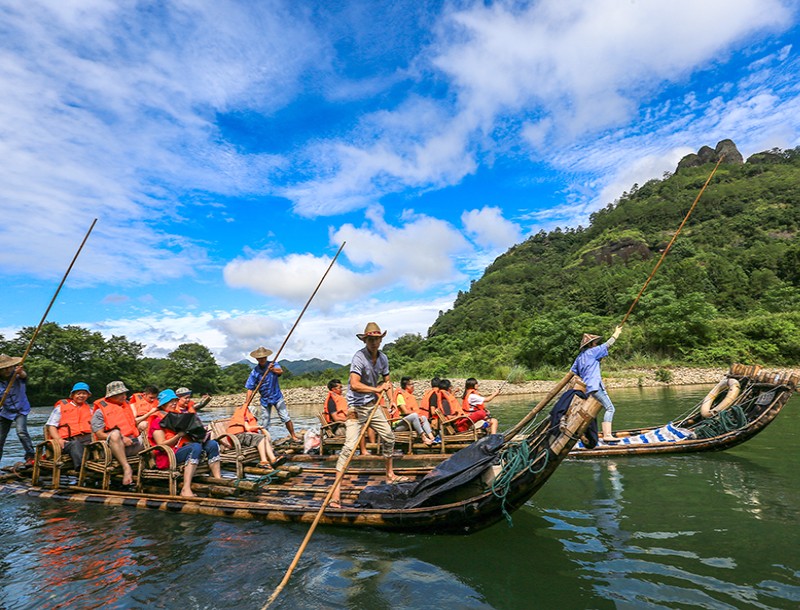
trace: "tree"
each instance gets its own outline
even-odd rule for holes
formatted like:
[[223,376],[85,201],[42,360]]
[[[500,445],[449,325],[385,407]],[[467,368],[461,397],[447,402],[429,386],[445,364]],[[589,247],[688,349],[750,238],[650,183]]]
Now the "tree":
[[186,386],[196,393],[212,393],[217,391],[219,384],[220,370],[210,350],[201,344],[195,343],[182,344],[167,356],[167,362],[161,374],[161,387],[174,389],[180,386]]

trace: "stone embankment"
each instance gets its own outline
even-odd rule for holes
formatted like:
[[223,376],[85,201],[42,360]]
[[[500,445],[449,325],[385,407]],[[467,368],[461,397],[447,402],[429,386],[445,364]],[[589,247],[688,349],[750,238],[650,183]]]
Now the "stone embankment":
[[[724,368],[699,368],[678,367],[667,369],[672,376],[668,384],[658,379],[664,375],[662,369],[631,369],[604,373],[604,382],[609,389],[625,387],[656,387],[668,385],[694,385],[698,384],[711,385],[717,383],[728,370]],[[520,383],[506,383],[501,380],[482,380],[479,385],[480,391],[486,396],[502,386],[502,395],[512,395],[545,393],[554,387],[557,381],[528,381]],[[283,392],[288,404],[321,404],[324,400],[328,390],[323,386],[308,388],[284,388]],[[246,394],[213,396],[210,406],[225,407],[235,406],[243,404]],[[465,379],[451,379],[457,395],[461,396]],[[420,396],[431,387],[428,381],[416,383],[416,392]]]

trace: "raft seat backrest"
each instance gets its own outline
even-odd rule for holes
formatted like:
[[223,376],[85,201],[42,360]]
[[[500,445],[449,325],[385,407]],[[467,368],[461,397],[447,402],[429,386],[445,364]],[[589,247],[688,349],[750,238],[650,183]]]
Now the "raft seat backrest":
[[[441,408],[435,408],[434,411],[439,421],[439,433],[441,444],[440,446],[442,454],[446,452],[446,446],[449,444],[469,444],[475,441],[486,432],[484,429],[475,427],[475,423],[465,416],[459,415],[450,417],[446,416]],[[469,422],[469,426],[466,431],[460,432],[456,429],[455,425],[458,420],[465,420]]]
[[335,446],[341,448],[345,442],[345,434],[336,434],[337,430],[344,430],[344,424],[340,422],[328,423],[324,412],[318,412],[318,418],[321,426],[320,433],[320,455],[324,455],[326,447],[332,450]]
[[[83,487],[89,474],[99,474],[101,478],[101,489],[108,490],[112,476],[122,476],[122,467],[113,456],[109,446],[104,440],[95,440],[85,447],[81,467],[79,472],[78,485]],[[139,455],[126,457],[131,468],[136,469],[139,463]],[[140,434],[139,438],[145,447],[149,446],[145,434]],[[93,438],[97,438],[93,433]]]
[[236,476],[240,479],[244,478],[244,467],[247,465],[255,465],[260,461],[260,457],[257,447],[243,447],[236,436],[226,433],[231,418],[212,421],[209,425],[211,432],[211,438],[218,441],[220,448],[220,463],[223,468],[230,466],[236,471]]
[[34,466],[32,476],[32,484],[38,486],[42,469],[50,470],[52,474],[51,485],[52,489],[58,489],[60,485],[60,480],[61,470],[66,466],[72,467],[72,461],[69,453],[62,453],[59,442],[47,438],[47,427],[45,424],[43,437],[45,440],[38,444],[35,450]]

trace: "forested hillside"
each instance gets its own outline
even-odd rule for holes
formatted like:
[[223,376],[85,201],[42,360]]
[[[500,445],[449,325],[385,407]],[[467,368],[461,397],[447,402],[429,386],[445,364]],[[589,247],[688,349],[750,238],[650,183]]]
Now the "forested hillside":
[[[425,337],[405,335],[388,348],[395,370],[425,376],[438,371],[492,377],[520,364],[532,370],[567,366],[575,355],[583,331],[607,336],[625,314],[714,167],[713,161],[693,167],[682,164],[675,174],[634,187],[618,201],[591,215],[590,227],[542,232],[515,246],[489,266],[480,280],[474,281],[468,292],[460,293],[451,311],[441,313]],[[781,365],[800,363],[800,244],[797,239],[800,222],[800,148],[787,151],[776,150],[752,156],[744,164],[722,164],[630,319],[614,351],[615,361],[643,364],[682,363],[724,365],[734,361]]]

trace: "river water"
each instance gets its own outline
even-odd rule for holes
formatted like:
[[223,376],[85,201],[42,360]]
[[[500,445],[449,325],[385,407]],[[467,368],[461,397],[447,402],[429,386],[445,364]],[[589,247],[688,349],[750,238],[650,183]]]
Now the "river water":
[[[503,522],[470,536],[439,536],[383,533],[378,531],[318,528],[291,579],[272,608],[721,608],[800,608],[800,494],[799,483],[800,400],[795,396],[773,424],[749,442],[725,453],[565,462],[537,495],[513,515],[513,527]],[[44,608],[261,608],[282,578],[307,530],[307,526],[215,519],[117,507],[79,505],[7,495],[0,498],[0,609]],[[657,424],[675,418],[700,400],[708,388],[684,387],[615,390],[618,427]],[[517,421],[538,397],[501,397],[490,405],[503,424]],[[28,419],[36,443],[50,409],[39,408]],[[7,442],[3,466],[22,458],[14,430]],[[315,423],[314,408],[291,408],[299,428]],[[205,418],[225,415],[218,410]]]

